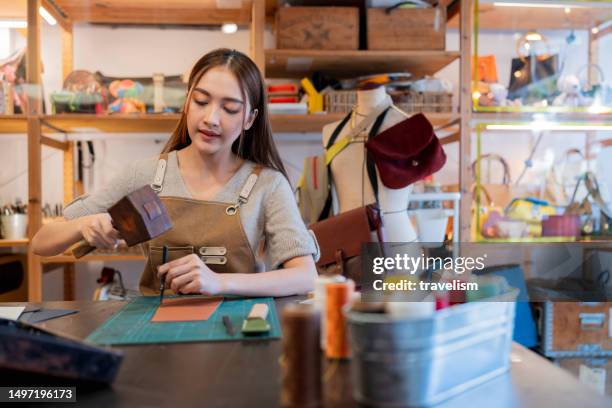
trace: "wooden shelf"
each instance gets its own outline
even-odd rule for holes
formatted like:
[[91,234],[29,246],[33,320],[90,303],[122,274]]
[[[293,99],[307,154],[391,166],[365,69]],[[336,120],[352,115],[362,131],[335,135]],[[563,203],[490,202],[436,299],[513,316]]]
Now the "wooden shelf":
[[[478,21],[480,29],[502,30],[507,29],[521,30],[580,29],[589,29],[611,19],[612,19],[612,8],[602,2],[601,5],[585,7],[576,7],[571,9],[570,13],[566,14],[564,8],[536,7],[502,7],[480,2]],[[452,28],[458,28],[459,22],[459,15],[449,21],[448,26]],[[580,3],[574,1],[575,5]]]
[[[81,132],[126,133],[171,133],[179,119],[179,114],[170,114],[166,115],[156,114],[116,115],[74,114],[61,114],[57,115],[46,115],[42,117],[44,131]],[[341,113],[333,114],[315,114],[311,115],[289,114],[276,114],[270,116],[272,129],[277,133],[321,132],[322,126],[341,119],[346,115]],[[445,124],[458,117],[458,114],[444,113],[425,113],[429,120],[436,126]]]
[[60,130],[66,132],[78,132],[85,133],[92,132],[115,133],[170,133],[176,125],[179,119],[179,114],[127,114],[107,115],[85,114],[60,114],[56,115],[46,115],[42,116],[43,126],[43,130]]
[[19,20],[25,20],[27,13],[27,0],[12,0],[8,1],[1,1],[0,14],[0,19]]
[[[42,123],[50,125],[57,130],[61,130],[65,132],[92,132],[117,133],[171,133],[179,120],[180,114],[170,114],[166,115],[156,114],[115,115],[75,114],[45,115]],[[311,132],[320,131],[323,125],[339,119],[343,115],[270,115],[273,132]]]
[[472,119],[477,123],[493,123],[498,124],[515,123],[519,123],[529,124],[535,121],[541,120],[550,122],[555,124],[574,125],[600,125],[609,126],[612,131],[612,113],[589,113],[586,108],[584,112],[572,112],[567,108],[559,108],[551,107],[547,109],[541,109],[531,112],[472,112]]
[[314,114],[310,115],[292,114],[277,114],[270,116],[271,120],[271,124],[273,132],[278,133],[307,132],[311,133],[320,132],[325,125],[341,119],[346,115],[342,114]]
[[266,69],[266,76],[272,78],[301,78],[309,75],[315,71],[320,71],[335,77],[344,78],[387,72],[408,72],[417,77],[425,75],[432,75],[459,58],[460,53],[452,51],[384,51],[364,50],[348,51],[340,50],[336,51],[318,50],[293,50],[269,49],[265,51]]
[[[231,22],[241,25],[249,24],[251,20],[251,0],[243,0],[238,8],[231,8],[234,2],[221,0],[183,0],[179,1],[163,0],[106,0],[102,2],[97,0],[54,0],[55,6],[73,22],[80,22],[114,24],[164,24],[191,25],[222,24],[226,22]],[[226,3],[227,7],[222,6]]]
[[26,246],[29,244],[29,240],[27,239],[10,240],[4,239],[0,239],[0,247],[13,247]]
[[18,115],[0,115],[0,134],[16,134],[14,133],[23,134],[27,134],[27,120],[25,115]]
[[42,258],[42,264],[55,264],[76,263],[80,263],[94,261],[112,262],[125,261],[144,261],[145,257],[140,254],[132,254],[102,255],[88,255],[77,260],[73,255],[61,255],[50,257],[46,257]]
[[[321,132],[323,126],[342,119],[347,115],[344,113],[335,113],[331,114],[299,115],[272,115],[271,119],[273,131],[281,133],[302,132]],[[435,128],[446,124],[458,118],[458,114],[446,113],[425,113],[424,113]]]

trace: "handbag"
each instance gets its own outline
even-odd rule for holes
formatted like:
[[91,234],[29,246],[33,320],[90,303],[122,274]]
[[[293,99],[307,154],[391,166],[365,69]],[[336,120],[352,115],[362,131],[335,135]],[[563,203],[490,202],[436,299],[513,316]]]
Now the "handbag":
[[[580,149],[570,148],[564,154],[562,158],[551,166],[546,178],[545,193],[545,198],[550,202],[556,205],[566,206],[575,201],[581,201],[588,196],[588,191],[585,185],[580,182],[589,167],[588,161]],[[570,160],[571,156],[575,156],[575,160]]]
[[520,99],[526,104],[537,102],[543,99],[548,99],[557,92],[558,66],[558,55],[553,55],[548,57],[542,58],[531,56],[524,58],[513,58],[511,64],[510,80],[508,88],[508,100]]
[[375,164],[382,183],[390,189],[401,189],[436,172],[442,168],[446,161],[446,155],[435,133],[431,124],[424,115],[419,113],[385,130],[367,141],[366,147]]
[[362,278],[362,244],[372,242],[372,233],[375,232],[378,242],[376,246],[378,251],[383,252],[381,244],[384,240],[380,211],[377,205],[371,204],[366,206],[354,209],[313,224],[309,227],[314,233],[320,248],[320,257],[316,265],[319,273],[323,275],[332,275],[339,274],[355,281],[358,286]]
[[[510,203],[514,195],[511,179],[509,166],[507,162],[502,156],[495,154],[483,154],[480,156],[481,164],[481,194],[488,194],[488,197],[481,196],[481,201],[485,198],[491,202],[494,206],[504,207]],[[491,177],[486,177],[486,183],[483,176],[482,163],[485,161],[489,163],[488,168],[490,174],[491,162],[498,162],[502,165],[503,174],[501,182],[497,183],[491,183]],[[473,161],[471,167],[471,172],[474,177],[476,177],[476,169],[477,161]]]

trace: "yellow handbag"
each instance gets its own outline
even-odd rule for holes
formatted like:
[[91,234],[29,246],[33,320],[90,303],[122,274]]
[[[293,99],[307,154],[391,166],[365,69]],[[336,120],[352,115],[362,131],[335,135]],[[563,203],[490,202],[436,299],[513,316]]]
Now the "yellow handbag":
[[528,235],[532,237],[538,237],[542,235],[542,226],[541,222],[543,217],[556,214],[555,208],[550,205],[545,201],[532,198],[513,199],[505,210],[505,215],[512,220],[525,222],[528,227]]

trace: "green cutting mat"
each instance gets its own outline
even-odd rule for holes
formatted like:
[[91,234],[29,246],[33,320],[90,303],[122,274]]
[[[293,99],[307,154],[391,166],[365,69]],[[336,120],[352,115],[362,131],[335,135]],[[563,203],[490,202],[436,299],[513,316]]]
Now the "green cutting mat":
[[[154,323],[150,320],[159,305],[159,296],[143,296],[134,299],[126,305],[88,336],[86,340],[99,345],[117,345],[188,342],[201,341],[222,341],[260,339],[278,339],[281,335],[280,327],[273,298],[225,298],[221,304],[209,319],[204,321],[182,322],[160,322]],[[254,336],[245,336],[241,333],[242,323],[255,303],[265,303],[270,307],[267,319],[272,329],[267,334]],[[228,336],[222,318],[225,314],[230,318],[234,331],[234,337]]]

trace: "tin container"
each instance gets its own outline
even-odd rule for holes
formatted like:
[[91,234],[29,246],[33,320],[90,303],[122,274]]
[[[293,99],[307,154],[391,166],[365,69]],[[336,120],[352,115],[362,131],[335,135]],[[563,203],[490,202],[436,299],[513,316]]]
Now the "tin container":
[[436,404],[481,384],[509,370],[509,357],[512,341],[516,300],[519,290],[513,289],[506,294],[483,301],[461,304],[438,311],[430,317],[415,319],[402,319],[383,314],[374,314],[346,311],[350,331],[353,360],[351,366],[353,397],[360,403],[379,407],[426,406]]

